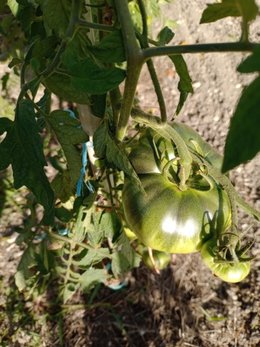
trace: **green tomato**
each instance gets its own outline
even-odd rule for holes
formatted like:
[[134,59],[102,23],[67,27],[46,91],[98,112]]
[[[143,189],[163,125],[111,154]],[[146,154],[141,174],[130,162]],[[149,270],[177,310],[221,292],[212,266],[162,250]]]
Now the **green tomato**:
[[250,271],[250,261],[244,261],[246,262],[238,261],[232,264],[233,263],[226,262],[222,263],[218,263],[214,261],[214,255],[216,248],[216,239],[211,239],[206,242],[203,245],[200,252],[201,252],[202,259],[206,266],[218,277],[222,280],[231,283],[236,283],[241,281],[245,279],[248,275]]
[[155,265],[155,268],[150,257],[148,250],[144,250],[142,255],[142,259],[145,265],[151,269],[161,270],[167,267],[171,261],[171,255],[168,253],[167,253],[154,250],[152,251]]
[[189,187],[186,191],[181,191],[176,184],[171,182],[161,174],[145,174],[139,176],[144,191],[127,179],[125,181],[122,198],[124,211],[127,224],[145,246],[168,253],[189,253],[198,251],[202,243],[212,234],[216,233],[216,227],[219,230],[226,230],[230,225],[231,216],[229,200],[225,192],[215,185],[213,187],[204,185],[193,188]]

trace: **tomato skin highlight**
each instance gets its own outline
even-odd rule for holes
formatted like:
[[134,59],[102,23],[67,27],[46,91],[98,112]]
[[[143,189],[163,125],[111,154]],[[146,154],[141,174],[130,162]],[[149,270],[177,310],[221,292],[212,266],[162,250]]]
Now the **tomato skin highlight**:
[[[145,174],[139,176],[141,182],[144,189],[145,193],[140,190],[138,186],[134,185],[131,181],[126,179],[124,186],[122,199],[125,216],[128,225],[142,243],[146,246],[156,250],[168,253],[190,253],[198,251],[205,239],[209,238],[211,233],[215,231],[213,225],[212,218],[218,214],[218,228],[225,231],[230,225],[230,206],[225,192],[215,188],[211,190],[201,190],[189,188],[185,191],[181,191],[176,184],[172,183],[161,174]],[[221,198],[222,204],[221,209],[218,205]]]
[[233,264],[226,262],[222,263],[218,263],[214,262],[214,254],[216,247],[217,240],[213,239],[210,239],[203,245],[200,251],[202,259],[205,264],[213,273],[215,275],[222,280],[229,283],[237,283],[243,281],[247,277],[250,272],[250,268],[251,266],[250,261],[244,261],[246,262],[238,261]]

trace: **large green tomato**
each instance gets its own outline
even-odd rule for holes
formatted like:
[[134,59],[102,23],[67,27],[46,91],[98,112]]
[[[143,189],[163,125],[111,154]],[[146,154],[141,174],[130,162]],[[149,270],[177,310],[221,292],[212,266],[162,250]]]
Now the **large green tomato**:
[[171,182],[161,174],[144,174],[139,176],[144,191],[127,179],[124,185],[122,200],[126,220],[129,226],[143,244],[153,249],[169,253],[189,253],[198,251],[202,243],[212,234],[216,233],[216,224],[219,231],[226,230],[230,225],[230,208],[229,201],[225,192],[215,185],[212,187],[208,185],[197,186],[193,188],[189,187],[186,191],[181,191],[176,184]]
[[205,242],[202,247],[200,253],[201,251],[202,260],[213,273],[222,280],[227,282],[234,283],[240,282],[246,278],[250,271],[250,261],[241,262],[243,261],[238,261],[232,264],[228,262],[220,263],[214,261],[214,253],[216,249],[216,241],[214,238]]

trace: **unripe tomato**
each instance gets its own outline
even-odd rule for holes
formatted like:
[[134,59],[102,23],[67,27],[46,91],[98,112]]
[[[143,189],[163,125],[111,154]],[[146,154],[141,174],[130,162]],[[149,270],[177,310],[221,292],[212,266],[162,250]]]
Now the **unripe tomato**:
[[211,239],[207,241],[203,245],[200,252],[201,252],[202,259],[205,264],[213,273],[215,275],[224,281],[232,283],[236,283],[241,281],[245,279],[248,275],[250,271],[250,261],[244,261],[246,262],[239,261],[232,263],[227,262],[219,263],[214,261],[214,254],[216,247],[216,239]]
[[151,269],[161,270],[167,267],[171,261],[171,255],[168,253],[167,253],[154,250],[152,251],[155,265],[155,267],[150,257],[148,250],[144,250],[142,255],[142,259],[145,265]]
[[144,192],[136,185],[126,178],[124,186],[122,200],[126,220],[130,228],[144,245],[153,249],[169,253],[189,253],[198,251],[202,242],[212,234],[216,233],[216,225],[218,225],[218,230],[226,230],[230,225],[231,220],[230,205],[226,193],[216,185],[212,186],[199,185],[194,188],[188,187],[187,191],[181,191],[176,184],[170,181],[161,174],[145,174],[139,176]]

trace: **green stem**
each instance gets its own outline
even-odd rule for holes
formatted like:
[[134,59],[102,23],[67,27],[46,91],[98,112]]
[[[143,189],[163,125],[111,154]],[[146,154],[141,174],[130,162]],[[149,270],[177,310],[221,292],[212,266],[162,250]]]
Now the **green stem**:
[[119,21],[121,26],[124,42],[126,54],[127,62],[127,77],[126,77],[124,93],[121,108],[117,131],[116,135],[118,140],[122,141],[125,135],[130,114],[133,103],[137,85],[144,60],[143,58],[142,51],[138,45],[135,34],[134,28],[131,17],[128,7],[128,0],[114,0],[117,13]]
[[256,43],[242,42],[230,42],[228,43],[210,43],[202,44],[182,45],[172,46],[152,47],[144,49],[143,52],[144,57],[146,60],[156,56],[175,55],[187,53],[209,53],[230,52],[253,51],[255,47],[260,45]]
[[[140,10],[142,21],[142,35],[145,39],[146,37],[147,42],[148,43],[148,33],[147,16],[145,6],[143,2],[143,0],[137,0],[138,5]],[[147,46],[149,45],[147,43]]]
[[69,243],[72,247],[76,247],[74,246],[76,245],[88,250],[93,248],[81,242],[77,242],[70,238],[59,235],[56,234],[51,231],[50,231],[47,233],[51,236],[50,237],[63,242],[65,243]]
[[[159,106],[161,119],[163,123],[167,122],[167,114],[165,102],[160,84],[158,78],[153,61],[149,59],[146,63],[148,68],[149,73],[156,93]],[[143,0],[137,0],[141,15],[142,19],[142,25],[143,27],[142,34],[136,32],[139,41],[142,48],[143,49],[145,49],[149,47],[148,29],[147,20],[147,16],[145,6],[143,2]]]
[[76,23],[76,26],[80,28],[83,28],[94,29],[107,32],[111,32],[115,30],[115,28],[113,26],[101,24],[96,23],[83,20],[79,19]]
[[119,117],[120,108],[121,102],[121,91],[120,93],[119,87],[116,88],[110,91],[110,100],[112,108],[113,114],[114,125],[116,126],[118,125]]
[[70,18],[68,27],[66,32],[65,37],[67,39],[73,36],[75,25],[80,17],[81,9],[81,1],[79,0],[73,0],[72,3]]
[[162,122],[165,123],[167,122],[167,115],[166,106],[162,91],[157,75],[154,65],[152,61],[153,60],[147,60],[147,62],[146,63],[151,77],[157,98],[160,110],[160,114]]

